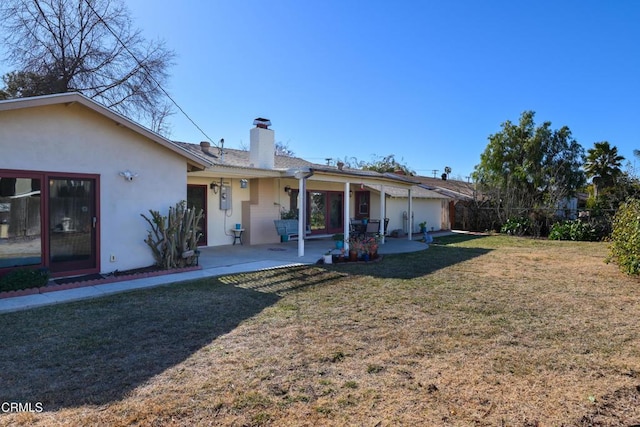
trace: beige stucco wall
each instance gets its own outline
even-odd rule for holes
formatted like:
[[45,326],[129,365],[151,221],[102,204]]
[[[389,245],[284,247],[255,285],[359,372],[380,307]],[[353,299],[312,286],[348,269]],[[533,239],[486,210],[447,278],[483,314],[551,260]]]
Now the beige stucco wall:
[[[165,214],[170,206],[186,198],[186,160],[154,142],[78,104],[71,104],[7,111],[0,113],[0,169],[95,174],[99,175],[100,189],[99,223],[100,227],[100,272],[108,272],[146,266],[154,262],[150,250],[144,242],[148,227],[141,214],[153,209]],[[139,175],[130,182],[125,180],[118,174],[127,169]],[[116,261],[110,262],[111,255],[115,255]]]
[[[435,230],[439,230],[443,228],[442,218],[443,214],[443,207],[441,199],[412,199],[413,215],[413,224],[412,229],[413,233],[419,232],[419,223],[427,221],[427,230],[431,231],[431,226]],[[408,228],[409,223],[404,220],[404,214],[408,212],[408,198],[388,198],[386,204],[389,221],[388,230],[391,231],[398,229],[408,232]]]
[[220,209],[220,193],[219,189],[214,190],[210,189],[210,184],[214,182],[219,185],[221,181],[219,177],[215,178],[196,176],[188,176],[188,184],[199,185],[205,185],[207,188],[207,213],[206,217],[207,227],[207,246],[219,246],[232,244],[234,240],[233,235],[230,229],[234,228],[236,223],[240,223],[246,231],[243,237],[243,242],[248,244],[250,229],[249,225],[243,218],[243,203],[249,201],[252,185],[252,181],[248,181],[247,188],[241,188],[240,179],[236,178],[222,178],[222,184],[231,188],[231,208],[226,210]]

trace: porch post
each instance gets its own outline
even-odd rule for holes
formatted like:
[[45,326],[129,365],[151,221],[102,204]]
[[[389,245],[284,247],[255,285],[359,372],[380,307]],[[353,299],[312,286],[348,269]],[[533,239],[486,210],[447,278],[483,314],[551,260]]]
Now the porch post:
[[384,185],[381,186],[380,197],[380,227],[382,231],[381,234],[380,243],[383,244],[385,243],[385,230],[384,225],[385,221],[386,203],[386,196],[385,189]]
[[343,216],[344,220],[344,241],[345,239],[344,245],[346,251],[350,250],[349,249],[348,240],[349,242],[350,220],[350,215],[349,217],[350,209],[350,199],[349,195],[350,189],[350,183],[346,181],[344,188],[344,212]]
[[304,244],[306,225],[306,180],[304,176],[299,178],[298,217],[298,256],[303,258],[304,254]]
[[413,220],[412,193],[411,188],[409,188],[408,191],[408,224],[409,222],[408,229],[408,240],[412,240],[412,233],[413,223],[412,218]]

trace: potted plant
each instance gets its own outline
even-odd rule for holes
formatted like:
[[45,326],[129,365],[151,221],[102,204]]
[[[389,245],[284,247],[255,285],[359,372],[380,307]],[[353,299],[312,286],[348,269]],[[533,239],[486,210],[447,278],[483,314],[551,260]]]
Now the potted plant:
[[362,247],[361,240],[356,237],[350,237],[349,240],[349,261],[355,262],[358,258],[359,253],[362,251]]
[[323,256],[324,265],[325,264],[332,264],[332,250],[328,250]]
[[342,233],[337,233],[332,236],[333,239],[336,243],[336,248],[338,249],[342,249],[344,246],[344,234]]
[[427,222],[425,221],[419,223],[420,231],[420,233],[426,233],[426,226]]
[[363,248],[363,254],[370,259],[374,259],[377,258],[377,253],[378,249],[379,241],[377,236],[367,236],[362,240]]

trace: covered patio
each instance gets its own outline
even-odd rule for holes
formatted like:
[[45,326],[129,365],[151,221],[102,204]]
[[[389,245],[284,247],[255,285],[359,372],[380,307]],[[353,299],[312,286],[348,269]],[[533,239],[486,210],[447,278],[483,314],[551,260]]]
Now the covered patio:
[[[254,245],[229,245],[201,248],[199,263],[203,269],[207,269],[249,263],[264,262],[274,267],[299,264],[315,264],[327,251],[335,248],[335,241],[329,238],[325,239],[311,239],[305,240],[305,250],[303,256],[299,256],[297,241]],[[414,252],[428,249],[428,245],[418,240],[410,240],[406,238],[387,238],[384,245],[380,245],[378,251],[379,255]]]

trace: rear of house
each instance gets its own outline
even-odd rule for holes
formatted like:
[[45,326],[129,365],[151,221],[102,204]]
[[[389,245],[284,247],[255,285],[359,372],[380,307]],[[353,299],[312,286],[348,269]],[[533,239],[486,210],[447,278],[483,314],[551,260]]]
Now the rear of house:
[[79,274],[104,273],[150,265],[154,262],[151,252],[144,242],[148,228],[140,214],[152,209],[166,212],[168,205],[186,199],[187,169],[204,167],[205,163],[180,149],[169,141],[78,94],[61,94],[0,102],[0,145],[2,153],[0,160],[0,272],[19,267],[40,267],[49,269],[54,277]]

